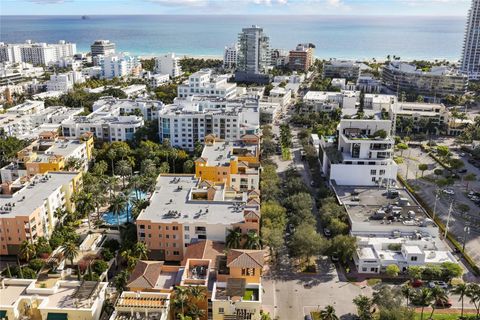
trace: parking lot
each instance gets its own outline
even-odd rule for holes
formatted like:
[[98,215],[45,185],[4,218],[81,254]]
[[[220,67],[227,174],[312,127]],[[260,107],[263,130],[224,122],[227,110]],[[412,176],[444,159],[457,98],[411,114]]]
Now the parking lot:
[[[465,248],[467,252],[476,262],[480,264],[480,209],[467,195],[467,183],[458,178],[453,185],[448,187],[445,191],[439,190],[433,180],[436,176],[434,174],[434,169],[443,169],[435,160],[422,151],[420,147],[412,147],[403,152],[403,163],[399,165],[399,173],[402,177],[406,177],[408,172],[408,182],[416,189],[416,193],[427,203],[432,210],[436,208],[435,213],[446,225],[448,218],[449,207],[453,203],[449,224],[449,232],[454,235],[459,242],[463,243],[465,236],[466,244]],[[462,159],[466,172],[459,174],[462,177],[469,173],[473,173],[477,175],[476,181],[470,182],[468,186],[469,191],[480,192],[480,170],[469,163],[467,155],[461,156],[462,151],[452,150],[453,157]],[[423,173],[426,179],[420,179],[422,172],[417,168],[420,163],[428,165],[428,169]],[[463,203],[468,205],[470,209],[467,213],[463,213],[459,210],[458,205]],[[463,231],[466,226],[470,226],[470,235]],[[436,192],[438,191],[438,199],[436,202]],[[450,139],[448,144],[452,145]],[[400,155],[399,151],[396,155]]]

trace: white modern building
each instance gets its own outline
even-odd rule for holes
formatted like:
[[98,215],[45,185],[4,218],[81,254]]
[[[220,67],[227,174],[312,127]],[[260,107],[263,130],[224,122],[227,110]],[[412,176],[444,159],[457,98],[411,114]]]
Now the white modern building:
[[387,112],[392,108],[394,107],[397,102],[397,98],[395,95],[377,94],[370,93],[366,93],[364,96],[363,100],[364,105],[364,109],[367,109],[375,111],[381,111],[383,110]]
[[366,93],[380,93],[382,88],[382,85],[381,80],[377,79],[372,76],[368,75],[360,75],[357,80],[356,85],[356,89],[360,91],[362,91]]
[[193,150],[197,141],[203,142],[205,137],[211,134],[220,139],[228,141],[233,141],[240,140],[243,135],[248,134],[258,134],[260,125],[258,100],[232,100],[216,99],[210,100],[206,99],[202,100],[196,100],[191,98],[187,100],[176,100],[176,104],[165,106],[159,114],[159,130],[160,140],[169,139],[172,146],[180,147],[189,150]]
[[175,78],[180,76],[183,74],[180,63],[180,58],[173,53],[169,53],[155,58],[155,72],[157,73],[170,75],[171,78]]
[[57,44],[37,43],[33,43],[28,39],[24,44],[10,44],[0,43],[0,62],[8,61],[16,63],[21,62],[27,62],[36,65],[49,65],[54,64],[63,57],[68,57],[73,56],[76,52],[76,44],[72,43],[68,43],[61,39]]
[[141,64],[137,57],[131,56],[127,54],[123,53],[122,54],[106,56],[97,56],[98,60],[98,63],[101,68],[101,73],[100,77],[108,79],[116,78],[120,78],[128,76],[135,76],[139,74],[141,69]]
[[269,96],[267,98],[267,102],[274,103],[278,103],[282,108],[290,104],[292,97],[292,91],[286,88],[278,86],[270,90]]
[[340,185],[371,186],[389,184],[396,180],[398,165],[392,160],[394,144],[394,140],[391,134],[391,120],[342,119],[337,128],[338,135],[336,143],[333,139],[322,137],[321,144],[322,151],[321,162],[323,172],[333,184]]
[[239,48],[237,58],[237,70],[249,73],[257,74],[266,72],[270,64],[269,37],[265,35],[263,28],[254,25],[243,29],[239,35],[238,40]]
[[80,71],[71,71],[66,73],[61,74],[57,74],[51,75],[49,80],[46,83],[47,91],[60,91],[65,93],[73,89],[74,84],[79,84],[85,82],[85,79]]
[[213,76],[211,69],[203,69],[190,75],[188,80],[178,86],[178,92],[177,96],[180,98],[185,98],[191,96],[206,96],[230,99],[236,96],[236,83],[229,83],[228,80],[231,76],[226,74],[226,75]]
[[166,84],[170,82],[170,75],[168,74],[153,74],[150,72],[146,72],[144,76],[148,81],[149,85],[153,88],[156,88],[162,85]]
[[465,32],[465,36],[461,61],[461,71],[468,76],[469,80],[480,80],[480,7],[480,0],[472,0],[471,8],[470,9],[466,28]]
[[93,112],[100,111],[104,112],[108,110],[111,115],[119,116],[130,115],[135,115],[142,116],[146,120],[153,120],[158,119],[158,115],[164,106],[163,102],[157,100],[139,99],[122,99],[110,97],[102,97],[93,104]]
[[427,132],[428,126],[435,125],[437,132],[441,131],[445,131],[448,124],[449,117],[449,113],[445,105],[436,103],[399,102],[394,104],[390,110],[390,115],[396,114],[397,120],[397,127],[403,128],[402,122],[409,122],[411,125],[410,130],[417,132]]
[[233,69],[236,67],[237,63],[238,48],[238,44],[234,42],[234,44],[225,47],[224,51],[223,62],[223,68],[226,69]]
[[325,111],[329,112],[335,109],[341,108],[346,109],[355,109],[359,98],[359,92],[355,91],[350,91],[344,90],[340,92],[308,91],[303,98],[304,103],[306,108],[305,109],[319,112],[321,111]]
[[369,68],[361,63],[355,61],[347,60],[339,60],[333,59],[335,60],[326,61],[323,65],[323,74],[322,74],[324,78],[343,78],[349,80],[356,80],[360,75],[362,70]]

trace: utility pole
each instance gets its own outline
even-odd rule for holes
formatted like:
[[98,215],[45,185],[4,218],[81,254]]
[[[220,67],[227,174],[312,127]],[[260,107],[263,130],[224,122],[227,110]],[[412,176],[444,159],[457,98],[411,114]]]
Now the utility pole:
[[466,252],[465,251],[466,238],[467,234],[470,234],[470,227],[468,223],[464,228],[464,232],[463,243],[462,252]]
[[453,199],[450,204],[448,212],[447,221],[445,229],[444,238],[447,238],[448,228],[449,230],[449,224],[451,216],[453,204]]
[[436,213],[436,209],[439,196],[438,194],[438,190],[439,192],[438,188],[436,188],[435,193],[435,199],[433,213],[433,220],[435,220]]

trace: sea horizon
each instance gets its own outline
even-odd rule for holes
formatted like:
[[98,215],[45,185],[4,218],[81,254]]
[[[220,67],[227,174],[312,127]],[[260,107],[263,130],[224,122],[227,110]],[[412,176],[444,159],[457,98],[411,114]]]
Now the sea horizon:
[[211,14],[207,15],[193,14],[164,15],[160,14],[143,15],[86,15],[86,19],[82,19],[82,14],[76,15],[0,15],[0,41],[10,43],[31,40],[37,42],[57,42],[63,40],[76,43],[78,52],[88,52],[93,41],[97,39],[107,39],[117,44],[117,51],[147,57],[173,52],[181,56],[208,57],[222,58],[224,46],[234,43],[241,28],[255,24],[263,27],[270,40],[271,48],[289,50],[293,49],[297,43],[310,42],[316,44],[315,57],[325,59],[336,58],[340,59],[379,60],[395,55],[405,60],[417,59],[458,61],[461,54],[466,17],[456,16],[354,15],[240,15]]

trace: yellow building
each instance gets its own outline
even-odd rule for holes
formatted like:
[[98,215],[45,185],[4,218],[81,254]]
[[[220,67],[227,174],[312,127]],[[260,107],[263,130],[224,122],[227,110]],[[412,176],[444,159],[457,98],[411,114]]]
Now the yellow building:
[[230,187],[238,191],[245,191],[258,189],[259,179],[258,170],[260,166],[260,162],[259,155],[260,153],[258,136],[252,135],[245,135],[240,141],[232,142],[217,140],[214,136],[210,135],[205,138],[205,145],[201,157],[195,161],[195,176],[200,179],[215,183],[225,183],[227,187]]
[[1,173],[2,181],[13,181],[20,177],[59,171],[78,170],[86,171],[88,168],[88,164],[92,157],[93,149],[94,145],[93,136],[90,132],[84,134],[77,140],[69,140],[59,137],[57,133],[53,131],[46,131],[39,134],[39,139],[17,153],[17,160],[1,169]]

